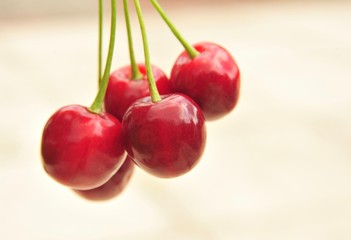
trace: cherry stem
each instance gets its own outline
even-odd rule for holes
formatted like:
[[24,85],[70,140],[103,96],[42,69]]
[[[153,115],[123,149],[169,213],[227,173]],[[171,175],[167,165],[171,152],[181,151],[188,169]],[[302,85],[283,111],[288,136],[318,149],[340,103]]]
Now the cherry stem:
[[137,12],[142,38],[144,50],[145,64],[146,68],[147,78],[149,86],[149,89],[152,101],[153,102],[155,103],[161,100],[161,98],[156,86],[154,78],[150,61],[150,56],[148,43],[146,30],[145,27],[144,21],[140,4],[139,0],[134,0],[135,7]]
[[90,107],[90,111],[97,114],[101,113],[103,105],[105,95],[108,84],[110,72],[112,61],[114,49],[115,42],[116,24],[116,0],[111,0],[111,23],[110,36],[108,54],[105,69],[101,83],[101,85],[97,95],[93,103]]
[[199,53],[196,49],[185,40],[173,24],[168,17],[163,9],[160,5],[157,0],[150,0],[152,4],[156,10],[163,19],[168,26],[171,31],[172,31],[174,35],[184,47],[188,54],[192,59],[196,57]]
[[99,86],[101,85],[102,77],[102,45],[103,25],[103,0],[99,0],[99,24],[98,29],[99,27],[98,45],[98,80]]
[[132,71],[131,79],[134,80],[139,80],[143,78],[143,76],[140,71],[136,62],[135,57],[133,45],[133,42],[131,28],[129,13],[127,0],[124,0],[123,2],[125,19],[127,32],[128,40],[129,53]]

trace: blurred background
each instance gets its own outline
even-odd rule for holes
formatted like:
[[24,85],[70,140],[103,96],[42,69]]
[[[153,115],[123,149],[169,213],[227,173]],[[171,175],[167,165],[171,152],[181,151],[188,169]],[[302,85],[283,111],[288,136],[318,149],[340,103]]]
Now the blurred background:
[[[205,154],[197,167],[185,176],[169,180],[155,178],[138,169],[126,190],[117,198],[102,204],[86,201],[48,177],[42,168],[40,160],[40,140],[43,127],[50,115],[60,107],[70,104],[90,105],[97,91],[97,1],[0,0],[0,239],[71,240],[153,239],[210,240],[293,240],[351,240],[351,82],[351,1],[219,1],[159,1],[175,24],[189,42],[213,41],[227,48],[238,62],[242,76],[242,90],[240,102],[232,113],[219,121],[208,123],[208,140]],[[182,48],[147,1],[142,1],[150,43],[151,61],[168,73]],[[119,0],[117,43],[113,65],[115,69],[129,63],[125,28]],[[131,8],[136,52],[139,61],[143,61],[141,40],[133,8]],[[106,1],[105,35],[109,29],[109,2]]]

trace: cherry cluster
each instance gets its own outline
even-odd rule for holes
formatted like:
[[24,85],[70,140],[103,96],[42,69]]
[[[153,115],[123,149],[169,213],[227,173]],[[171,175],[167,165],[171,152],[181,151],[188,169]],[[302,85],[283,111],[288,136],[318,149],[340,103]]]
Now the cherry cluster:
[[50,176],[60,183],[70,188],[82,197],[92,200],[105,200],[113,198],[123,191],[132,176],[135,165],[154,176],[164,178],[178,177],[188,172],[196,166],[204,151],[206,143],[206,122],[221,118],[233,110],[238,101],[240,86],[240,75],[238,66],[229,52],[217,44],[206,42],[190,45],[181,36],[156,0],[149,0],[185,49],[176,60],[169,77],[159,68],[151,64],[145,27],[139,0],[134,0],[144,46],[145,63],[136,63],[134,55],[127,0],[123,0],[131,64],[110,73],[115,41],[116,23],[116,0],[111,0],[111,29],[108,55],[103,75],[101,69],[102,15],[103,11],[102,0],[99,1],[100,25],[99,66],[99,90],[93,104],[89,107],[78,105],[65,106],[54,113],[45,125],[42,137],[41,150],[43,167]]

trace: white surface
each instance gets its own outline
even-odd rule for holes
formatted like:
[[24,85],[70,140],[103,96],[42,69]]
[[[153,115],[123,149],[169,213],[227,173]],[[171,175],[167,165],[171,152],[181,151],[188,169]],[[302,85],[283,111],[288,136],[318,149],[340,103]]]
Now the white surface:
[[[169,180],[157,179],[137,170],[125,193],[114,200],[104,203],[92,203],[84,200],[49,178],[42,170],[39,151],[41,131],[48,117],[59,107],[73,103],[89,105],[95,96],[96,86],[96,17],[15,19],[0,22],[0,101],[1,107],[0,130],[0,239],[71,240],[149,239],[254,240],[268,239],[345,240],[351,238],[351,69],[350,65],[351,47],[351,4],[347,2],[329,2],[309,4],[301,3],[245,3],[220,6],[203,6],[195,9],[173,8],[167,11],[187,39],[192,42],[207,40],[219,43],[231,51],[241,67],[242,77],[242,95],[237,109],[226,118],[208,124],[208,143],[203,159],[194,171],[180,178]],[[146,14],[153,62],[168,72],[181,48],[158,17],[153,13]],[[129,63],[123,23],[120,19],[119,31],[114,68]],[[142,59],[140,38],[136,27],[135,40],[138,59]]]

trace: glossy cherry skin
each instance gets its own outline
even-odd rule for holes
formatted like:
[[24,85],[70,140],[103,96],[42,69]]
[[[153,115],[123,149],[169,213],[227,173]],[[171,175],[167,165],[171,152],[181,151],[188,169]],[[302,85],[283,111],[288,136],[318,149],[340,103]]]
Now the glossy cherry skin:
[[178,57],[172,69],[170,79],[173,91],[185,94],[191,97],[201,108],[205,116],[206,120],[213,120],[221,118],[233,110],[237,103],[239,98],[240,86],[240,74],[239,69],[235,61],[228,51],[216,44],[212,43],[203,42],[194,45],[195,49],[199,52],[199,55],[192,59],[189,56],[185,51]]
[[[126,66],[116,70],[110,76],[109,82],[104,102],[106,111],[113,115],[122,122],[123,115],[131,104],[136,100],[143,97],[150,95],[148,82],[147,80],[145,64],[138,64],[138,68],[143,75],[143,78],[139,80],[131,80],[132,71],[131,66]],[[155,66],[152,66],[152,70],[154,77],[156,85],[160,94],[166,94],[171,93],[171,89],[169,80],[165,73],[160,69]]]
[[94,201],[102,201],[109,200],[119,195],[126,187],[129,182],[134,171],[135,164],[128,155],[123,164],[115,174],[105,183],[101,186],[93,189],[87,190],[74,190],[76,193],[86,199]]
[[60,109],[55,113],[51,117],[46,124],[43,133],[41,147],[42,161],[45,171],[53,178],[62,184],[75,189],[85,190],[95,188],[102,185],[113,176],[123,163],[125,156],[125,152],[124,148],[120,122],[114,117],[107,113],[96,114],[89,111],[88,108],[78,105],[70,105]]
[[180,176],[190,171],[199,161],[204,151],[206,140],[206,130],[204,117],[199,107],[193,100],[186,96],[181,94],[161,95],[162,100],[153,104],[149,96],[138,100],[127,110],[122,122],[122,129],[127,153],[132,157],[134,161],[140,168],[157,177],[168,178]]

